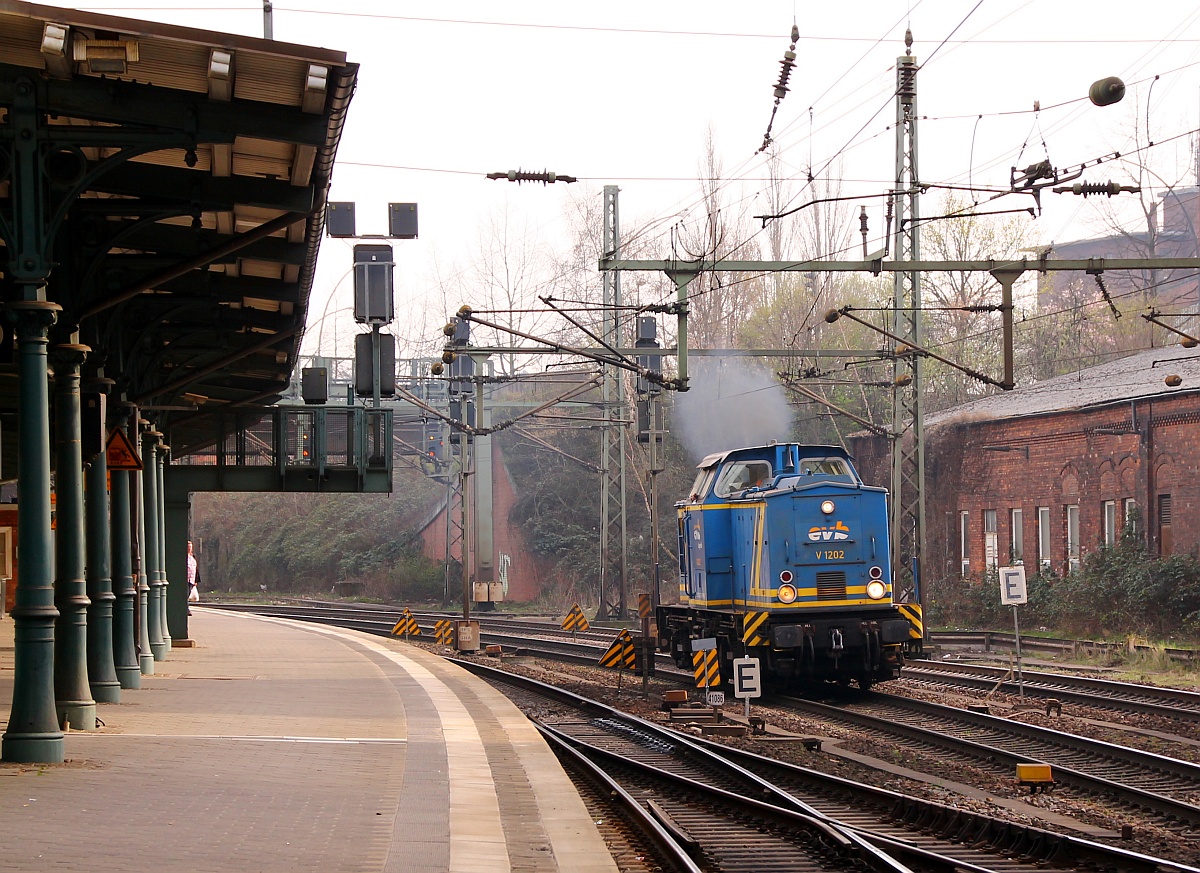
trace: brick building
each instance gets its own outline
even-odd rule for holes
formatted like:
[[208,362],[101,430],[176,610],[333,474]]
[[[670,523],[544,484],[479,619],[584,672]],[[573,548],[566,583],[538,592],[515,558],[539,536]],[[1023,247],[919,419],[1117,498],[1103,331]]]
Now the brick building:
[[[515,485],[505,464],[499,441],[492,440],[494,542],[497,565],[497,581],[503,563],[508,583],[507,602],[526,602],[536,600],[541,594],[546,583],[543,571],[528,545],[521,529],[509,521],[509,516],[517,497]],[[444,500],[432,510],[419,528],[423,554],[431,560],[440,563],[445,559],[447,530]]]
[[[987,568],[1020,562],[1068,573],[1086,553],[1117,540],[1126,524],[1134,525],[1154,553],[1167,554],[1192,550],[1200,546],[1200,370],[1200,351],[1174,347],[1155,349],[1009,392],[982,398],[929,417],[926,422],[927,515],[926,578],[982,575]],[[888,484],[887,446],[878,438],[862,437],[852,447],[866,476],[875,484]],[[1166,380],[1177,375],[1181,381],[1173,388]]]

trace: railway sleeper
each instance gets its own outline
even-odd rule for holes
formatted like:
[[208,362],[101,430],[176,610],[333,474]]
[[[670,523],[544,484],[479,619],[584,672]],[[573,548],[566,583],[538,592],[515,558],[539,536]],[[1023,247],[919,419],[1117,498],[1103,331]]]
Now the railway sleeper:
[[969,845],[976,847],[997,846],[1007,830],[1006,823],[991,819],[986,819],[974,839]]

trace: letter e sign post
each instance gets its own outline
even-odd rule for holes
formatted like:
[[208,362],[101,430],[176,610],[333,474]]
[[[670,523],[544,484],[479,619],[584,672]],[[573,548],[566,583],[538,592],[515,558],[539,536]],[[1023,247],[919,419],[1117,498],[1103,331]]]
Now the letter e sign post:
[[1020,696],[1024,697],[1023,686],[1023,676],[1021,662],[1021,648],[1017,606],[1028,602],[1025,566],[1000,567],[999,574],[1001,601],[1003,605],[1011,605],[1013,609],[1017,672],[1019,691]]
[[746,658],[733,659],[733,673],[734,697],[745,699],[745,717],[749,719],[750,709],[750,699],[760,697],[762,693],[759,658]]

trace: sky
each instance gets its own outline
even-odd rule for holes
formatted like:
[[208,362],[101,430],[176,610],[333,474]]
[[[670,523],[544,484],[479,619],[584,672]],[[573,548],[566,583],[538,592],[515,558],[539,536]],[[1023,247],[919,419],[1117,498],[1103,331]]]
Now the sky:
[[[752,0],[738,5],[710,0],[610,0],[600,3],[373,0],[283,0],[273,5],[274,38],[344,51],[362,69],[335,167],[331,200],[356,202],[360,233],[384,232],[387,202],[417,202],[420,239],[395,242],[399,353],[432,335],[463,300],[445,300],[437,287],[459,283],[466,298],[481,240],[506,221],[511,239],[554,248],[568,240],[564,216],[575,199],[598,198],[604,185],[619,185],[622,229],[650,226],[651,257],[669,256],[669,227],[697,221],[701,167],[710,136],[734,204],[757,215],[767,174],[760,147],[773,106],[773,90],[794,22],[798,27],[797,62],[772,130],[797,206],[806,201],[805,178],[839,178],[843,195],[862,195],[877,234],[882,225],[881,199],[894,175],[895,63],[910,27],[918,63],[919,169],[922,182],[1007,188],[1011,169],[1047,159],[1061,169],[1154,143],[1143,153],[1166,183],[1196,184],[1190,160],[1200,116],[1200,8],[1178,3],[1104,0],[872,0],[820,5],[786,0]],[[97,3],[51,4],[255,36],[263,35],[262,0],[135,0],[131,6]],[[305,350],[341,334],[339,353],[348,355],[351,243],[327,239],[319,262]],[[1030,232],[1041,243],[1085,238],[1099,232],[1094,199],[1048,194]],[[580,182],[547,186],[486,180],[486,173],[519,168],[573,175]],[[1118,75],[1129,89],[1121,104],[1097,108],[1085,99],[1092,81]],[[1106,181],[1122,174],[1102,165],[1088,168],[1084,181]],[[986,208],[1023,208],[1030,199],[1006,197]],[[932,192],[923,199],[923,215],[941,196]]]

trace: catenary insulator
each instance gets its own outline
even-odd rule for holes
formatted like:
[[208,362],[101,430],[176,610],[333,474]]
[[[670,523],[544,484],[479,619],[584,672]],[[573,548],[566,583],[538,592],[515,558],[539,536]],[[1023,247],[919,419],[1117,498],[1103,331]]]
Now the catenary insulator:
[[550,184],[556,182],[572,183],[577,181],[577,177],[556,173],[552,171],[531,172],[519,169],[514,171],[488,173],[487,178],[494,180],[507,180],[519,183],[526,182],[540,182],[544,184]]
[[1089,98],[1095,106],[1107,106],[1120,101],[1125,93],[1125,85],[1119,77],[1108,77],[1094,82],[1089,90]]
[[1089,183],[1077,182],[1069,187],[1064,186],[1053,189],[1057,193],[1064,193],[1068,192],[1086,197],[1093,195],[1104,195],[1111,197],[1123,192],[1134,193],[1141,189],[1136,186],[1127,186],[1114,181],[1099,183]]
[[902,105],[911,106],[915,100],[916,94],[916,82],[917,66],[911,57],[899,60],[898,67],[899,74],[898,93]]

